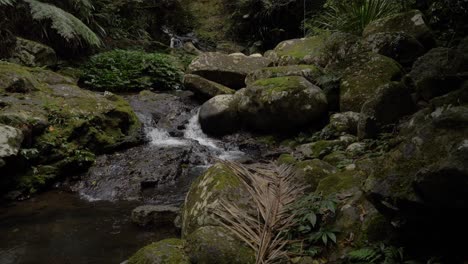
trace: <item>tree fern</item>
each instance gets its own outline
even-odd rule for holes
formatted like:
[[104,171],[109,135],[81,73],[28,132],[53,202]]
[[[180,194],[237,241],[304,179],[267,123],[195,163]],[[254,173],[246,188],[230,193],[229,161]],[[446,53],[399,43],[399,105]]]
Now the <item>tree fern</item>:
[[[30,6],[33,19],[39,21],[50,21],[52,29],[56,30],[59,35],[69,42],[77,40],[79,41],[83,40],[90,45],[97,46],[101,45],[101,41],[99,37],[80,20],[71,14],[53,5],[40,2],[36,0],[24,0]],[[11,0],[0,0],[1,1],[13,1]]]

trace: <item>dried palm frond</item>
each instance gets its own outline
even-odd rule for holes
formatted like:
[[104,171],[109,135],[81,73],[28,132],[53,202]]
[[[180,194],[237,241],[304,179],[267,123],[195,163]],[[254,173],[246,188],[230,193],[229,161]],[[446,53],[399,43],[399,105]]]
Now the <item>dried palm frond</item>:
[[224,226],[247,244],[256,252],[256,264],[268,264],[282,259],[287,258],[286,247],[290,242],[284,235],[285,231],[294,224],[294,217],[290,210],[290,205],[301,196],[304,189],[293,181],[295,173],[291,167],[271,164],[268,167],[260,166],[248,168],[239,164],[222,160],[222,163],[233,171],[235,175],[239,178],[250,194],[253,199],[256,211],[256,215],[254,215],[244,208],[239,208],[235,203],[224,200],[221,201],[221,206],[214,212],[222,226]]

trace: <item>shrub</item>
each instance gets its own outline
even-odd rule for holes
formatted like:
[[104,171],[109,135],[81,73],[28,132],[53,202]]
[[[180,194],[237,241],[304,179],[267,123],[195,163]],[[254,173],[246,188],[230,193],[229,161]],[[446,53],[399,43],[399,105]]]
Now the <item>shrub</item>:
[[352,33],[360,35],[366,26],[373,21],[401,11],[404,7],[396,0],[352,0],[350,1],[332,1],[327,4],[324,11],[319,16],[314,18],[306,24],[308,24],[309,29],[322,29]]
[[102,91],[124,92],[137,91],[145,89],[155,89],[159,90],[176,89],[180,86],[182,75],[180,71],[174,64],[174,59],[166,54],[152,53],[147,53],[140,51],[115,50],[98,54],[92,57],[83,67],[83,75],[80,82],[91,89]]

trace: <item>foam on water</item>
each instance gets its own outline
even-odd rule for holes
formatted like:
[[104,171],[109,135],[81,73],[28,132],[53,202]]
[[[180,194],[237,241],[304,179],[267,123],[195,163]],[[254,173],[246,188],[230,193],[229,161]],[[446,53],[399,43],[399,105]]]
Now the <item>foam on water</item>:
[[156,128],[154,128],[148,132],[148,136],[151,140],[151,144],[164,147],[167,146],[183,146],[189,144],[186,140],[174,137],[171,137],[168,132],[162,129]]

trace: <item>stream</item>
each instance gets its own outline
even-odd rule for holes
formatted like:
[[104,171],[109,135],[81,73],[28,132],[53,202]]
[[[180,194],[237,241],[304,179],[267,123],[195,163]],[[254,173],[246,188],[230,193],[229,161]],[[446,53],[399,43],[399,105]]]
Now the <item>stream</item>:
[[[132,209],[145,204],[181,206],[192,181],[218,159],[234,160],[244,162],[251,159],[252,155],[238,149],[239,142],[214,139],[207,136],[202,132],[198,122],[198,104],[191,100],[190,95],[182,91],[169,94],[154,94],[150,96],[132,95],[125,96],[144,125],[147,140],[145,144],[115,153],[100,156],[86,174],[71,177],[64,183],[57,184],[54,189],[25,201],[13,203],[0,207],[0,264],[64,263],[121,263],[143,246],[162,239],[178,236],[178,230],[173,226],[153,228],[140,228],[132,223],[130,217]],[[234,139],[242,138],[246,150],[255,146],[240,136],[235,136]]]

